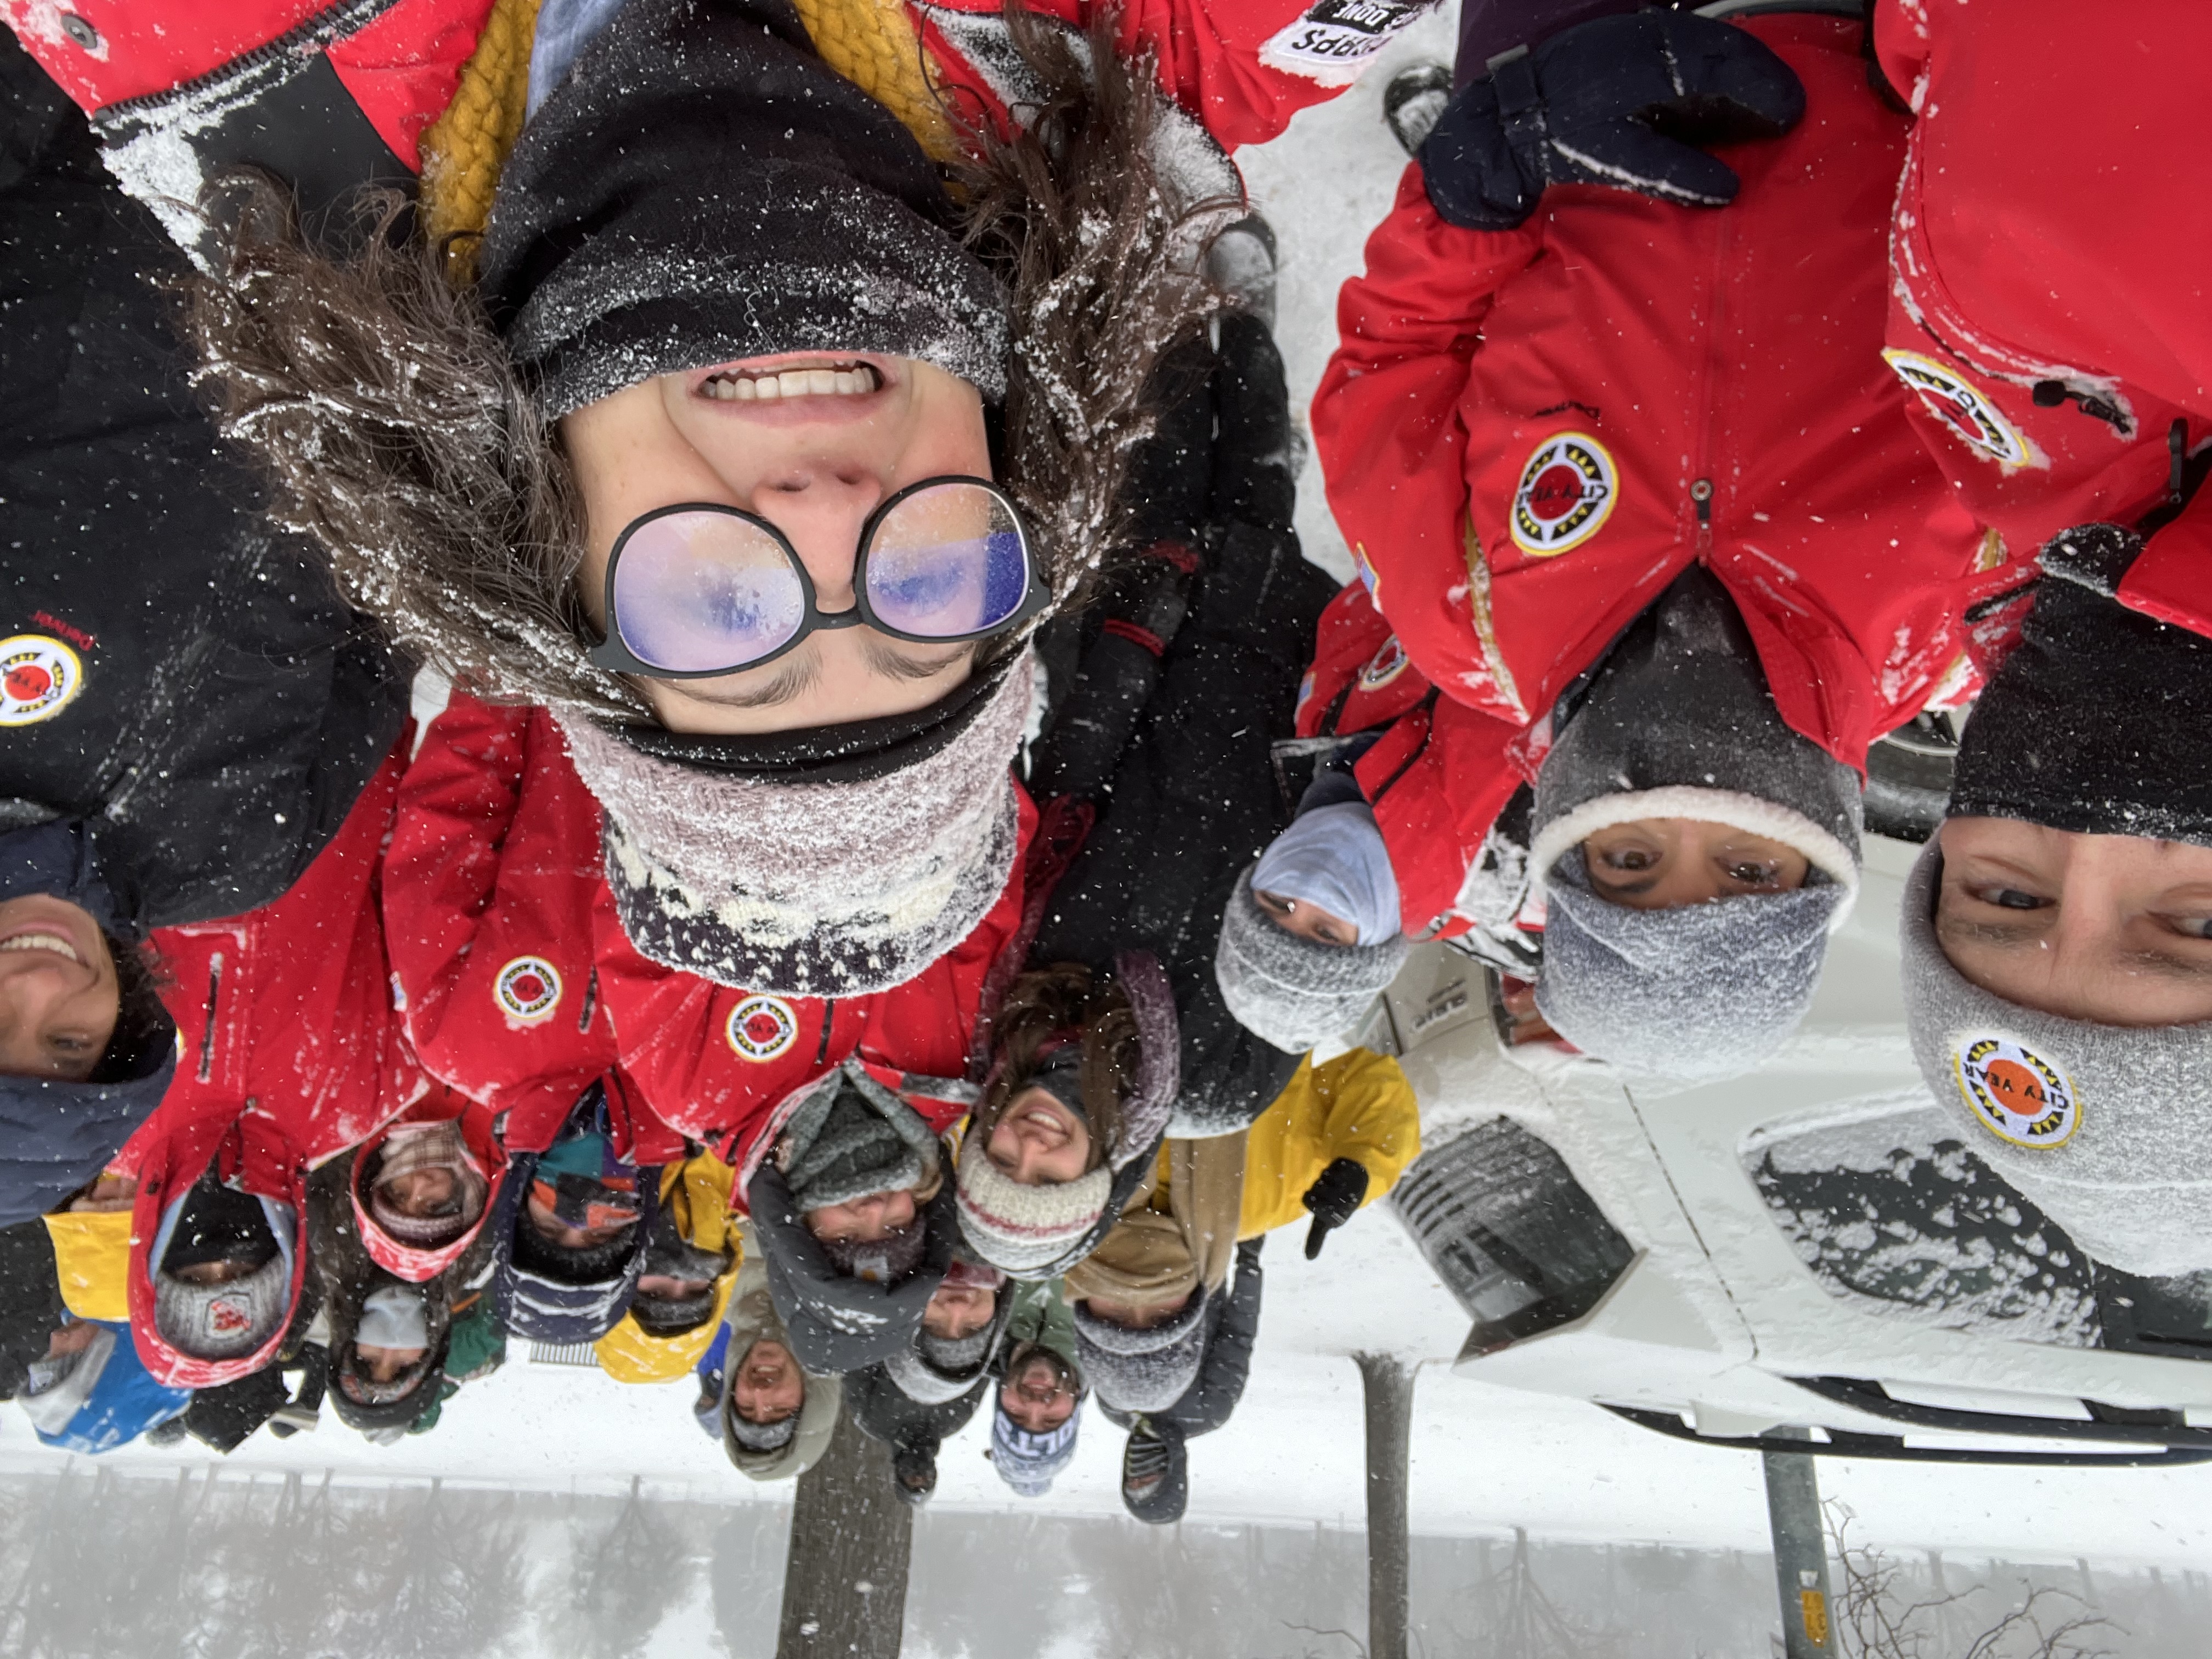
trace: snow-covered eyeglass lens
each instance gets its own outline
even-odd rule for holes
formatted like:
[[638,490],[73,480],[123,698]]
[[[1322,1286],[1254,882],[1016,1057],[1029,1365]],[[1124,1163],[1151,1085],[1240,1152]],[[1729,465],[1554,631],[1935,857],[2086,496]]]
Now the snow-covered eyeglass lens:
[[951,643],[1000,632],[1039,614],[1049,602],[1050,590],[1036,571],[1026,532],[1011,501],[986,480],[948,476],[924,480],[900,490],[875,511],[863,527],[855,556],[854,609],[832,612],[817,610],[813,582],[789,540],[766,519],[731,507],[693,502],[655,509],[628,525],[611,550],[605,579],[609,638],[589,653],[590,661],[607,670],[667,678],[717,676],[760,665],[791,649],[814,630],[863,625],[905,640]]

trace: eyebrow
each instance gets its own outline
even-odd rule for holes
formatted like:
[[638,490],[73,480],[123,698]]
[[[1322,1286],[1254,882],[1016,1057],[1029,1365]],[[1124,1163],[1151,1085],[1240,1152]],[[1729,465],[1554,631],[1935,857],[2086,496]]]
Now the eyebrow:
[[2212,981],[2212,957],[2200,960],[2180,955],[2156,951],[2131,951],[2123,954],[2118,960],[2124,966],[2165,978],[2194,983]]
[[930,656],[900,651],[889,639],[871,630],[862,630],[860,641],[872,669],[890,678],[917,681],[933,678],[963,658],[972,655],[976,641],[957,641],[945,655]]
[[680,681],[660,682],[674,692],[692,701],[727,708],[754,708],[779,707],[792,702],[812,688],[820,678],[820,658],[810,643],[785,659],[773,678],[757,687],[708,691],[691,689],[697,682]]
[[2038,941],[2047,931],[2047,927],[2025,923],[2002,923],[1979,921],[1938,913],[1935,927],[1940,940],[1951,943],[1975,943],[2006,947]]

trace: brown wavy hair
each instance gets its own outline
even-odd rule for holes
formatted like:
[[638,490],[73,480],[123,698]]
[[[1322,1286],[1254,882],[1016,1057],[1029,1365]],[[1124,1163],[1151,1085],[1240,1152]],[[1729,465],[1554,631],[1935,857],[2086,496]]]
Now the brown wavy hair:
[[1082,964],[1061,963],[1024,974],[1013,981],[994,1020],[994,1060],[971,1132],[986,1138],[1012,1101],[1034,1083],[1054,1039],[1079,1030],[1082,1048],[1081,1091],[1092,1145],[1085,1172],[1102,1164],[1121,1134],[1123,1103],[1136,1083],[1141,1047],[1138,1020],[1112,975],[1095,976]]
[[[318,538],[348,601],[380,621],[395,641],[496,700],[562,703],[633,721],[651,718],[635,688],[585,659],[588,625],[575,587],[583,555],[581,508],[568,461],[474,293],[447,280],[449,247],[429,245],[397,193],[368,191],[355,204],[351,254],[326,252],[302,235],[286,198],[265,180],[230,179],[217,212],[232,226],[226,270],[189,284],[185,328],[222,430],[256,456],[275,483],[275,517]],[[1152,159],[1164,103],[1150,58],[1121,58],[1110,15],[1091,27],[1087,65],[1064,36],[1013,3],[1006,12],[1012,38],[1043,90],[1010,136],[963,120],[969,156],[954,169],[960,234],[1012,295],[1010,380],[996,460],[1000,478],[1023,509],[1062,607],[1086,599],[1123,537],[1123,489],[1132,452],[1156,425],[1159,398],[1147,386],[1162,356],[1203,327],[1224,296],[1194,272],[1206,236],[1233,201],[1185,202]],[[987,657],[1018,647],[1004,639],[984,642]]]

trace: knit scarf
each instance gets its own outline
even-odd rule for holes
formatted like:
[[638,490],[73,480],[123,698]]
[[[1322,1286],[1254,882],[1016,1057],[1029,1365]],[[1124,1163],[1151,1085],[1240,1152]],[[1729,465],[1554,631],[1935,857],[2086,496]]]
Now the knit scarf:
[[1218,1290],[1226,1280],[1240,1218],[1247,1136],[1239,1134],[1166,1142],[1162,1156],[1167,1165],[1166,1209],[1157,1207],[1160,1195],[1154,1189],[1151,1204],[1126,1212],[1090,1256],[1067,1272],[1065,1282],[1070,1301],[1097,1297],[1150,1307],[1176,1303],[1196,1289]]
[[560,717],[573,763],[606,813],[606,873],[625,934],[648,959],[734,988],[776,994],[849,997],[886,990],[918,975],[975,928],[1006,884],[1018,840],[1018,805],[1010,769],[1029,716],[1033,659],[1027,651],[980,680],[939,727],[855,760],[779,771],[723,757],[774,745],[629,733],[574,714]]

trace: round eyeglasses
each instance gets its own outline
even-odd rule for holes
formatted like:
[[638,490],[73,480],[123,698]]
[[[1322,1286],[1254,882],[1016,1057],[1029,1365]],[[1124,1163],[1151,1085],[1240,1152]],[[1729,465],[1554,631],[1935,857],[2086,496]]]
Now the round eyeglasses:
[[608,636],[586,653],[594,666],[663,678],[706,678],[760,666],[792,650],[813,631],[866,625],[890,636],[919,642],[951,643],[1001,633],[1042,613],[1052,599],[1012,501],[987,480],[939,476],[902,488],[876,508],[862,527],[855,556],[854,607],[830,613],[817,609],[813,580],[788,538],[773,524],[754,513],[714,503],[684,503],[653,509],[626,526],[610,552],[605,585]]

